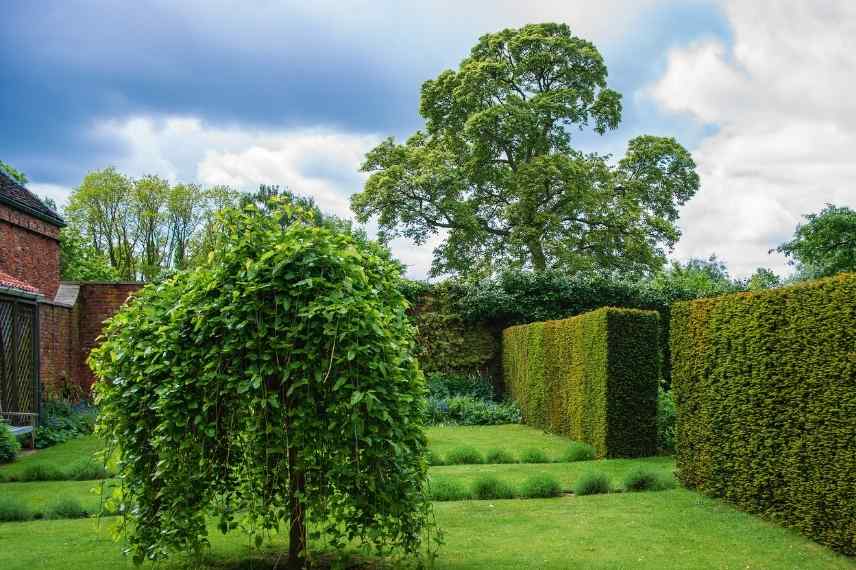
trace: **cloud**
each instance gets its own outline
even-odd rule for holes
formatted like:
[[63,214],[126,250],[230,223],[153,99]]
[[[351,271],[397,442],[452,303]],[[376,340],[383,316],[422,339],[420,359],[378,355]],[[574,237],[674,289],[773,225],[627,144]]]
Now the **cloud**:
[[713,38],[671,50],[664,74],[645,93],[669,112],[690,115],[698,123],[715,127],[711,135],[703,139],[693,151],[701,177],[701,190],[682,211],[681,224],[685,233],[675,252],[678,257],[705,256],[714,251],[726,260],[733,273],[744,277],[760,265],[786,271],[784,257],[766,252],[788,238],[804,214],[821,209],[826,202],[853,205],[856,200],[856,161],[852,160],[856,142],[856,99],[851,96],[856,83],[856,4],[847,0],[783,3],[768,0],[751,2],[735,1],[725,4],[725,12],[733,32],[733,46]]

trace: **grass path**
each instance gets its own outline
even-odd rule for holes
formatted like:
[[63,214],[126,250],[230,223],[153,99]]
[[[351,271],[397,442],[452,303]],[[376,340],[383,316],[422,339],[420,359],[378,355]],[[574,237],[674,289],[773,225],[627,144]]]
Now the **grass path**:
[[[446,543],[437,562],[438,569],[565,569],[574,568],[615,569],[622,568],[661,569],[708,568],[741,570],[747,568],[856,569],[856,560],[845,558],[794,533],[735,510],[725,504],[679,489],[666,492],[606,495],[552,499],[444,503],[435,505],[438,524],[445,530]],[[110,541],[111,518],[102,520],[99,528],[93,519],[0,524],[0,568],[7,570],[132,568],[131,562],[121,556],[121,545]],[[212,549],[207,561],[198,568],[271,568],[285,548],[284,538],[279,537],[259,553],[247,551],[247,539],[238,533],[224,536],[212,530]],[[188,567],[187,558],[158,566],[164,569]]]
[[30,466],[42,466],[55,467],[59,469],[64,469],[84,458],[91,457],[94,453],[102,448],[102,442],[94,436],[85,436],[22,456],[12,463],[0,466],[0,482],[10,477],[19,475]]

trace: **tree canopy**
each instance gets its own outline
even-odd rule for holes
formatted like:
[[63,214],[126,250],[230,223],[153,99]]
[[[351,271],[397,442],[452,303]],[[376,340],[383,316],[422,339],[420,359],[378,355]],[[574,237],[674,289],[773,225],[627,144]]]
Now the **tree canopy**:
[[589,128],[600,135],[619,126],[621,115],[621,95],[607,87],[607,67],[594,45],[573,35],[565,24],[537,24],[483,36],[456,71],[448,70],[422,85],[420,111],[426,127],[399,145],[390,137],[368,153],[362,169],[370,174],[363,191],[352,198],[352,207],[361,223],[377,215],[381,238],[403,236],[421,244],[439,233],[445,239],[435,252],[432,272],[490,273],[503,266],[576,270],[597,269],[643,272],[662,266],[666,249],[678,240],[678,208],[695,194],[699,183],[691,155],[671,137],[640,136],[630,140],[626,155],[615,163],[610,156],[584,153],[572,146],[572,130]]
[[223,532],[239,527],[255,535],[257,545],[284,520],[290,528],[290,563],[300,563],[306,554],[308,520],[334,548],[352,541],[412,553],[418,548],[429,523],[430,505],[422,492],[427,478],[426,442],[421,425],[425,412],[426,384],[412,353],[414,332],[406,313],[407,303],[400,291],[400,269],[379,246],[319,224],[311,212],[284,202],[262,215],[254,204],[219,215],[226,238],[205,264],[147,286],[107,324],[104,342],[92,352],[91,365],[99,378],[95,390],[100,411],[98,431],[118,452],[119,507],[136,560],[160,559],[175,551],[195,550],[207,543],[206,515],[216,517]]
[[840,272],[856,271],[856,211],[849,208],[828,204],[819,212],[806,215],[806,223],[797,226],[793,239],[779,246],[776,250],[788,257],[791,264],[796,266],[801,277],[809,278],[830,276]]

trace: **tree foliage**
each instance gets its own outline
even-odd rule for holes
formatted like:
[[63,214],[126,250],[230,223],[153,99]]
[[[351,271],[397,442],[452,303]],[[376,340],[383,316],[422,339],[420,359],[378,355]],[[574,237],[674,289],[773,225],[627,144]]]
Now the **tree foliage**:
[[25,185],[28,183],[28,179],[26,175],[9,164],[1,160],[0,161],[0,168],[4,171],[21,185]]
[[679,206],[695,194],[699,183],[691,155],[672,138],[640,136],[630,140],[627,154],[613,165],[609,157],[584,153],[572,147],[571,130],[590,128],[600,135],[620,125],[622,97],[607,86],[607,68],[594,45],[571,34],[564,24],[539,24],[483,36],[457,71],[448,70],[422,85],[420,110],[427,127],[399,145],[389,138],[368,153],[363,170],[371,173],[362,192],[352,197],[352,207],[361,223],[377,215],[382,237],[404,236],[420,244],[442,231],[445,239],[435,251],[432,272],[490,273],[502,266],[583,270],[594,268],[639,272],[660,267],[664,260],[664,248],[673,245],[681,234],[675,225]]
[[422,494],[427,475],[422,426],[427,389],[412,352],[414,332],[406,314],[407,303],[400,291],[400,269],[379,246],[319,224],[311,212],[283,202],[264,214],[255,206],[225,211],[219,218],[224,238],[205,264],[147,286],[107,325],[104,342],[92,352],[91,363],[99,379],[95,389],[100,410],[98,431],[119,453],[120,502],[131,549],[138,560],[163,558],[171,552],[197,549],[207,543],[206,514],[217,517],[222,531],[239,527],[256,536],[256,543],[288,520],[292,564],[305,555],[307,521],[335,547],[351,541],[412,553],[419,547],[429,522],[430,506]]
[[790,263],[796,266],[801,277],[808,278],[831,276],[841,272],[856,272],[856,211],[849,208],[827,204],[821,212],[805,215],[807,223],[798,225],[793,239],[779,246],[776,250],[790,258]]
[[117,271],[111,266],[108,258],[91,245],[87,239],[74,227],[66,227],[61,230],[59,239],[60,247],[60,271],[61,279],[69,281],[116,281],[119,277]]

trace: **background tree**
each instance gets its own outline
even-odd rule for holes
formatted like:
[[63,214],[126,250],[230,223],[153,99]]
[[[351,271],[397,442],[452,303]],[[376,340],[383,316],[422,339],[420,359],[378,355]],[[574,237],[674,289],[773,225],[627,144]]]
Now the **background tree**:
[[757,291],[775,288],[783,285],[782,278],[769,268],[759,267],[748,279],[745,284],[746,288],[751,291]]
[[589,127],[600,134],[617,127],[621,116],[620,94],[606,87],[607,68],[594,45],[572,35],[566,24],[539,24],[483,36],[456,72],[448,70],[422,85],[420,112],[426,121],[426,130],[418,132],[401,145],[389,138],[367,154],[363,170],[371,173],[363,191],[352,198],[352,207],[361,223],[377,215],[382,239],[400,235],[421,243],[439,232],[445,232],[445,241],[436,249],[432,272],[489,272],[501,265],[576,270],[595,268],[636,272],[659,268],[665,260],[664,247],[674,245],[680,234],[676,226],[677,208],[696,193],[699,181],[691,155],[673,139],[649,136],[631,139],[626,156],[613,165],[609,157],[582,153],[571,146],[571,130]]
[[25,185],[28,183],[28,179],[26,175],[22,172],[16,169],[4,161],[0,160],[0,166],[4,171],[21,185]]
[[856,211],[849,208],[828,204],[818,213],[805,215],[807,222],[797,226],[793,239],[775,249],[789,258],[789,263],[797,266],[799,278],[810,278],[830,276],[840,272],[856,271]]
[[426,440],[421,427],[427,389],[412,352],[414,332],[406,313],[407,303],[400,291],[400,270],[379,247],[318,223],[312,212],[282,203],[261,215],[254,206],[223,212],[224,247],[214,249],[205,264],[146,287],[107,325],[105,341],[92,352],[91,363],[99,379],[95,389],[100,410],[98,431],[117,451],[125,527],[135,559],[158,559],[176,551],[194,551],[207,542],[207,515],[218,517],[223,532],[240,527],[254,533],[257,545],[284,520],[289,521],[289,567],[303,567],[307,544],[307,515],[335,549],[355,540],[383,549],[396,548],[415,553],[429,524],[430,504],[423,493],[427,477]]
[[92,246],[90,242],[73,227],[65,227],[60,232],[60,269],[61,279],[71,281],[115,281],[119,279],[119,275],[111,265],[106,257]]
[[669,267],[657,273],[650,282],[655,289],[689,292],[692,298],[698,298],[738,291],[746,288],[742,283],[732,280],[725,263],[713,254],[708,258],[693,258],[684,263],[673,261]]

